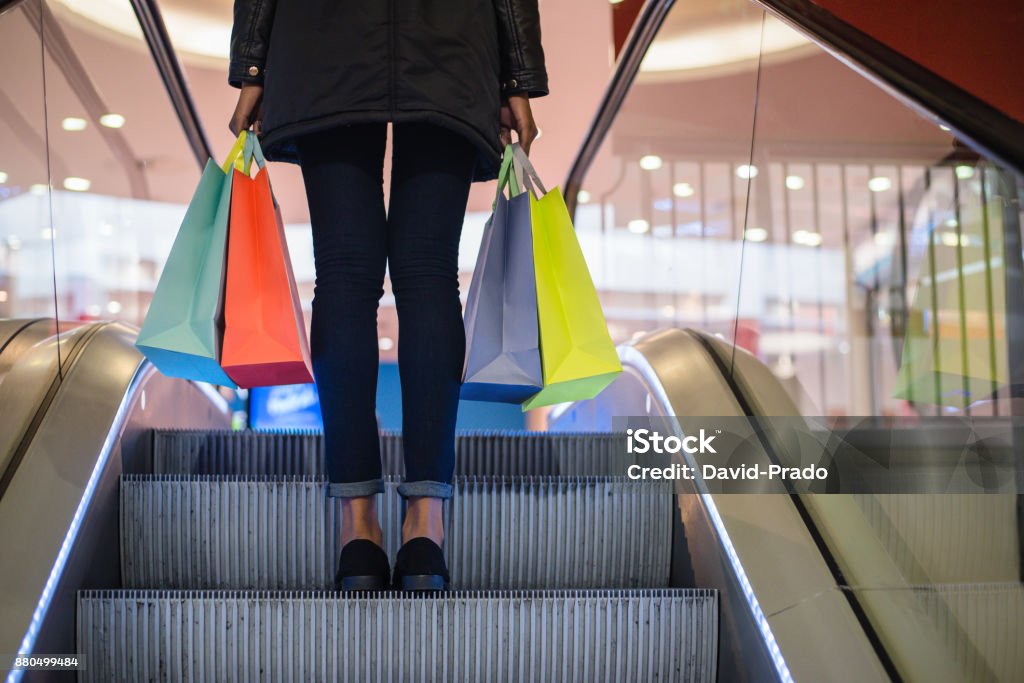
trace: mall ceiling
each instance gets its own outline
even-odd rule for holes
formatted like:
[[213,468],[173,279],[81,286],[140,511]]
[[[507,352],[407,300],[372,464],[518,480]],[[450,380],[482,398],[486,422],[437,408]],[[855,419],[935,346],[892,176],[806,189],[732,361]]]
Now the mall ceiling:
[[[45,84],[49,131],[43,125],[43,81],[37,20],[19,8],[0,16],[0,169],[7,176],[0,197],[26,191],[47,179],[42,143],[49,134],[54,185],[59,188],[67,178],[87,180],[91,192],[186,203],[194,187],[198,171],[137,28],[128,0],[49,0],[56,29],[49,31]],[[737,140],[750,139],[751,87],[760,35],[760,14],[745,0],[700,0],[671,13],[644,67],[644,72],[615,132],[614,151],[629,154],[653,149],[690,155],[732,156]],[[609,7],[593,0],[540,0],[552,95],[536,102],[536,116],[543,133],[535,148],[535,162],[550,186],[560,184],[588,126],[612,69]],[[223,154],[232,140],[226,126],[237,92],[226,84],[226,55],[232,0],[165,0],[162,12],[178,48],[197,107],[215,151]],[[821,127],[800,139],[803,148],[827,154],[870,139],[882,145],[892,141],[890,153],[899,156],[908,131],[894,131],[886,116],[863,116],[892,105],[890,98],[864,83],[853,101],[842,101],[841,115],[830,128],[829,116],[820,117]],[[828,58],[789,31],[774,31],[765,34],[766,65],[788,75],[778,100],[806,107],[839,106],[830,96],[828,83],[818,79]],[[307,221],[301,178],[295,166],[277,163],[270,171],[288,223]],[[779,135],[790,141],[806,132],[791,130],[782,107],[778,115],[764,118],[758,138],[770,142]],[[470,209],[487,210],[493,187],[482,185],[474,188]],[[115,113],[125,118],[123,128],[108,128],[96,123],[101,113]],[[84,130],[65,129],[67,118],[84,120]],[[927,144],[931,143],[926,130],[910,131]],[[856,139],[850,140],[850,120],[858,121]],[[709,126],[722,133],[718,150]]]

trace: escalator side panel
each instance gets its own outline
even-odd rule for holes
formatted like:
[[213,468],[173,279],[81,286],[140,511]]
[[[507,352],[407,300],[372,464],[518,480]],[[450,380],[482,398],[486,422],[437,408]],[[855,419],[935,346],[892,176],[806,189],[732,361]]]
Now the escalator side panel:
[[75,362],[69,366],[0,504],[0,581],[4,586],[0,607],[0,652],[74,652],[74,611],[76,591],[85,587],[118,585],[120,569],[117,530],[118,479],[123,459],[144,458],[135,452],[149,450],[146,429],[151,426],[180,426],[187,424],[224,428],[230,423],[228,414],[219,413],[193,384],[163,377],[134,349],[135,329],[120,323],[99,324]]

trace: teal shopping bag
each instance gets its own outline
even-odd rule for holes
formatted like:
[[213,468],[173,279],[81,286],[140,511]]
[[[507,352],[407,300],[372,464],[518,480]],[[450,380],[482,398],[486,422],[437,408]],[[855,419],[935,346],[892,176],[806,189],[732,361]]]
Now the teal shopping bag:
[[166,376],[208,382],[233,388],[237,386],[222,369],[219,363],[223,325],[223,296],[231,197],[232,169],[241,159],[245,135],[243,131],[223,165],[219,166],[211,159],[206,166],[172,246],[135,345]]

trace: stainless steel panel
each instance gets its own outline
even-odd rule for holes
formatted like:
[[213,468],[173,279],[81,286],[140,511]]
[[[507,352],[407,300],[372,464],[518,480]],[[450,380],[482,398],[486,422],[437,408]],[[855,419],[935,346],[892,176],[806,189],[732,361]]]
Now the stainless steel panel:
[[134,591],[88,591],[79,598],[78,639],[89,666],[80,673],[80,681],[191,681],[217,683],[264,681],[581,681],[712,681],[716,680],[717,600],[712,590],[669,590],[625,591],[496,591],[484,593],[455,592],[443,597],[412,598],[393,592],[366,598],[347,598],[331,593],[278,593]]
[[[473,477],[455,479],[455,495],[446,508],[446,550],[454,588],[483,589],[643,587],[667,586],[671,560],[672,487],[670,482],[637,482],[621,478]],[[127,588],[322,589],[330,587],[339,551],[340,501],[326,498],[322,479],[291,477],[267,478],[160,476],[125,475],[121,489],[122,578]],[[389,554],[393,559],[400,542],[401,502],[392,481],[379,505]]]
[[[322,433],[304,430],[274,432],[246,431],[206,431],[194,430],[157,430],[154,435],[153,472],[160,474],[300,475],[317,476],[325,473]],[[480,431],[459,433],[456,438],[456,475],[614,475],[623,473],[629,461],[623,436],[609,433],[546,433]],[[381,452],[385,473],[401,476],[404,472],[401,434],[387,431],[381,433]]]

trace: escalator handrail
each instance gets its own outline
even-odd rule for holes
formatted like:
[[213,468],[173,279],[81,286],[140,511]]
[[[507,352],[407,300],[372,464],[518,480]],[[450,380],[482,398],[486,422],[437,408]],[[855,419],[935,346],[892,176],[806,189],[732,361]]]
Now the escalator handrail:
[[584,178],[607,133],[616,117],[637,73],[648,48],[656,36],[666,15],[674,4],[674,0],[648,0],[638,15],[618,57],[612,76],[570,168],[564,187],[564,196],[570,215],[574,215],[577,202],[577,194]]
[[920,113],[948,127],[958,137],[989,157],[1019,174],[1024,176],[1024,125],[978,97],[846,22],[809,0],[752,0]]
[[[979,98],[845,22],[808,0],[752,0],[803,34],[815,43],[923,115],[947,126],[953,134],[989,157],[1024,177],[1024,125]],[[647,51],[675,0],[649,0],[635,21],[596,114],[585,134],[565,181],[565,199],[571,215],[575,213],[577,194],[590,167],[626,97]]]
[[[156,0],[130,0],[144,37],[149,48],[156,68],[164,84],[185,136],[201,169],[213,155],[212,150],[199,116],[182,68],[164,22]],[[0,13],[10,10],[25,2],[25,0],[0,0]]]
[[213,156],[212,149],[200,119],[183,71],[156,0],[130,0],[158,71],[163,81],[184,133],[201,170]]

